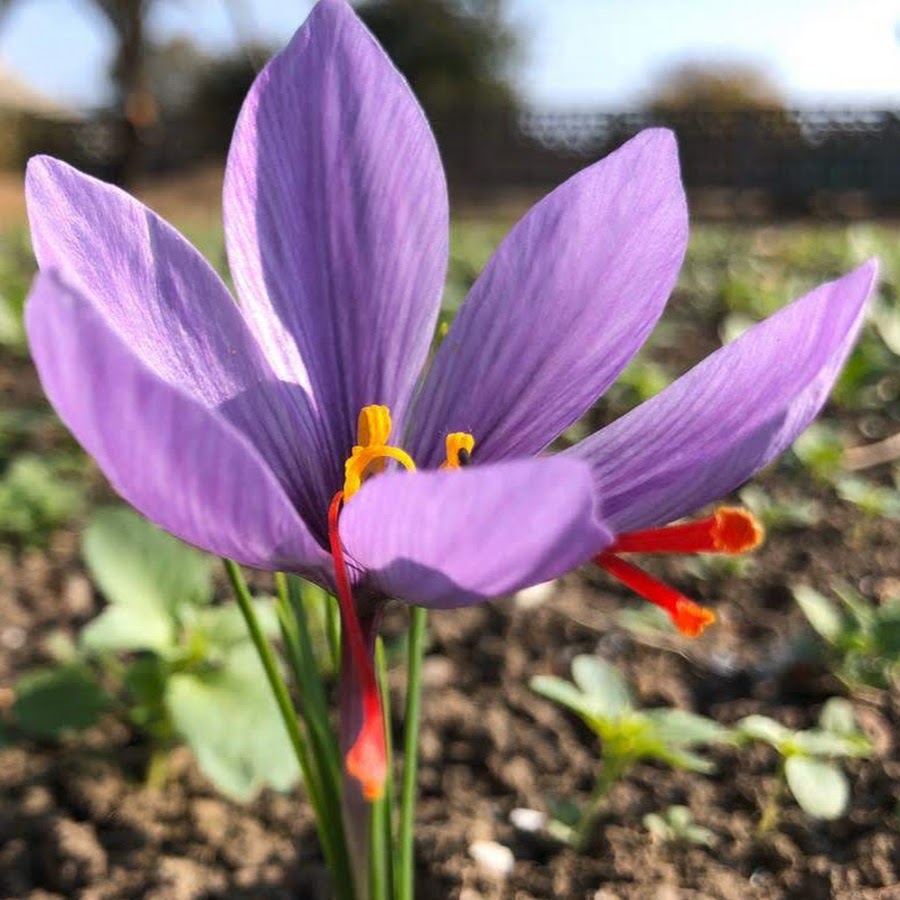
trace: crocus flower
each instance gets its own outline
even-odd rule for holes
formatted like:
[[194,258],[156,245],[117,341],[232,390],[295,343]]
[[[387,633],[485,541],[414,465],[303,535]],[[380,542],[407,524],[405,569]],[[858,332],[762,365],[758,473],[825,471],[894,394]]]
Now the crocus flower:
[[747,514],[726,510],[698,523],[660,528],[736,488],[789,444],[821,407],[859,328],[876,269],[872,263],[802,298],[719,351],[646,404],[560,456],[534,458],[594,403],[637,351],[658,318],[677,277],[687,241],[687,214],[672,134],[647,130],[546,197],[517,224],[478,279],[423,379],[447,263],[448,215],[445,181],[434,140],[409,87],[343,0],[321,0],[291,42],[259,75],[243,107],[229,153],[224,190],[225,240],[239,304],[204,260],[176,231],[126,194],[44,156],[30,161],[27,179],[28,211],[40,270],[25,312],[29,339],[44,388],[60,415],[120,494],[147,517],[192,544],[257,568],[298,572],[338,592],[346,639],[342,716],[346,768],[367,798],[378,797],[385,775],[384,737],[370,654],[372,635],[385,597],[435,608],[474,603],[554,577],[592,558],[669,611],[686,630],[699,630],[703,613],[620,557],[630,552],[741,550],[759,538]]

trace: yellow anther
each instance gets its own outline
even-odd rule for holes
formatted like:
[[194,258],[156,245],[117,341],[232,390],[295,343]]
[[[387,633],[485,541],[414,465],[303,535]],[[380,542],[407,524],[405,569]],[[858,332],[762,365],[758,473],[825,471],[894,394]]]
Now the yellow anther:
[[410,471],[415,471],[415,465],[411,457],[401,449],[387,444],[392,428],[390,412],[387,406],[372,405],[362,408],[358,418],[357,439],[359,443],[352,448],[351,456],[345,461],[345,480],[343,490],[343,499],[345,503],[358,491],[366,477],[379,473],[383,470],[387,459],[394,459]]
[[459,432],[448,434],[446,438],[446,460],[441,469],[457,469],[467,464],[475,445],[474,437],[467,433]]
[[381,405],[372,405],[362,408],[358,416],[357,435],[357,444],[363,447],[374,446],[382,446],[387,444],[392,427],[391,415],[388,407]]

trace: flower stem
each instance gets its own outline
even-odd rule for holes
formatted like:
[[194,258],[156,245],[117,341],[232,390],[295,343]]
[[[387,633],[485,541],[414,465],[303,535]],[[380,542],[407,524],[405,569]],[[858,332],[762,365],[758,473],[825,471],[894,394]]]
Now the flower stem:
[[420,607],[412,607],[410,615],[407,662],[408,672],[405,723],[403,771],[398,834],[397,900],[413,900],[414,868],[413,830],[415,814],[418,761],[418,746],[422,687],[421,676],[424,651],[427,611]]
[[312,766],[305,740],[286,685],[280,673],[273,649],[262,631],[251,596],[239,566],[229,559],[223,559],[225,567],[252,641],[255,646],[299,764],[314,813],[322,849],[335,882],[334,887],[340,900],[354,900],[353,886],[346,876],[351,872],[338,816],[324,805],[317,773]]

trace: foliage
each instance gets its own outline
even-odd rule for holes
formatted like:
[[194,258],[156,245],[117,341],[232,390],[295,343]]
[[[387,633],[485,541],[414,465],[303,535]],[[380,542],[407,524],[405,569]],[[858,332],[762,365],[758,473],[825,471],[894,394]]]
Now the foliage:
[[449,112],[470,112],[480,110],[509,110],[515,106],[514,92],[506,77],[510,62],[515,57],[516,37],[503,20],[501,0],[366,0],[355,8],[357,12],[410,83],[416,95],[429,115],[438,117]]
[[729,731],[711,719],[680,709],[660,708],[641,710],[636,707],[627,683],[612,665],[593,656],[579,655],[572,662],[573,683],[553,676],[539,676],[531,679],[531,690],[573,711],[599,737],[602,768],[591,801],[576,820],[555,823],[554,831],[575,845],[584,846],[611,786],[639,761],[652,759],[677,768],[706,773],[712,770],[712,764],[694,752],[694,747],[728,740]]
[[[823,705],[817,729],[794,731],[771,718],[761,715],[751,715],[738,722],[734,732],[738,742],[759,741],[769,744],[783,759],[778,775],[790,789],[797,802],[809,816],[824,819],[836,819],[845,813],[849,802],[850,788],[845,775],[833,761],[844,758],[855,758],[868,755],[871,749],[868,741],[857,726],[852,705],[844,698],[832,698]],[[766,830],[777,821],[779,791],[771,800],[763,814],[761,829]]]
[[[107,600],[108,606],[82,630],[74,653],[57,667],[28,673],[16,685],[15,723],[25,732],[45,738],[92,726],[104,712],[114,710],[146,735],[155,749],[154,760],[178,738],[187,741],[204,772],[224,794],[240,800],[250,799],[263,785],[286,790],[297,778],[296,762],[258,660],[237,607],[213,605],[210,559],[148,523],[126,508],[107,508],[96,513],[84,534],[83,549],[86,564]],[[267,631],[274,632],[277,626],[271,601],[257,600],[257,611]]]
[[864,687],[884,689],[900,683],[900,596],[893,597],[880,604],[874,604],[847,584],[839,583],[833,587],[839,602],[834,602],[807,585],[799,584],[793,587],[794,598],[825,645],[829,667],[850,690],[857,690]]
[[22,322],[25,301],[34,271],[34,264],[31,256],[27,233],[24,228],[10,228],[0,233],[0,344],[19,350],[24,347],[24,330]]
[[748,109],[774,109],[783,108],[783,99],[779,90],[764,72],[750,65],[729,63],[682,63],[665,70],[659,78],[647,107],[657,112],[669,111],[720,112]]
[[76,483],[64,477],[64,461],[30,454],[22,454],[14,459],[0,477],[0,535],[27,545],[42,545],[51,532],[70,521],[79,511],[83,502],[82,491]]
[[648,813],[643,818],[643,824],[654,838],[664,843],[671,844],[691,844],[705,846],[710,846],[714,843],[715,835],[711,830],[696,824],[689,808],[682,805],[673,805],[662,813]]

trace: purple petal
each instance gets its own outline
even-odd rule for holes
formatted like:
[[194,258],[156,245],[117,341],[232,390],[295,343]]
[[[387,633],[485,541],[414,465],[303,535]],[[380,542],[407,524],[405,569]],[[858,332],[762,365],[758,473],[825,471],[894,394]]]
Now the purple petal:
[[673,134],[664,130],[646,130],[605,159],[576,175],[533,208],[514,228],[478,279],[441,347],[414,411],[413,455],[423,464],[434,465],[442,460],[444,434],[460,431],[474,434],[478,461],[536,454],[576,420],[608,387],[645,340],[660,315],[676,279],[687,241],[687,213]]
[[412,604],[446,608],[478,602],[554,578],[581,564],[606,547],[611,541],[610,533],[595,517],[589,469],[556,457],[494,464],[463,469],[380,475],[369,482],[343,509],[340,526],[349,561],[367,572],[367,581],[386,595]]
[[312,538],[275,479],[249,442],[224,420],[176,386],[170,385],[144,364],[87,300],[61,282],[54,272],[39,273],[26,307],[26,325],[33,357],[47,395],[62,419],[96,461],[119,493],[148,518],[179,537],[206,550],[258,568],[310,571],[329,564],[327,555]]
[[324,470],[315,460],[313,428],[307,399],[300,387],[278,383],[224,284],[199,253],[172,227],[124,192],[81,173],[65,164],[47,157],[36,157],[29,162],[26,186],[34,250],[42,270],[57,269],[64,280],[86,298],[147,369],[209,409],[216,409],[251,440],[297,505],[324,518],[324,504],[318,503],[318,495],[335,485],[318,486]]
[[591,464],[604,518],[618,533],[671,522],[732,491],[781,453],[820,411],[857,336],[877,273],[877,262],[870,261],[841,279],[821,286],[745,332],[741,337],[708,357],[664,391],[566,452]]
[[237,290],[259,342],[280,379],[308,387],[320,416],[320,450],[331,460],[334,489],[341,484],[343,463],[354,443],[357,416],[362,406],[376,403],[391,406],[397,435],[413,388],[430,346],[447,263],[448,213],[445,181],[436,146],[423,114],[402,77],[344,0],[321,0],[286,49],[273,59],[258,77],[243,107],[229,154],[224,195],[227,248]]

